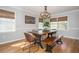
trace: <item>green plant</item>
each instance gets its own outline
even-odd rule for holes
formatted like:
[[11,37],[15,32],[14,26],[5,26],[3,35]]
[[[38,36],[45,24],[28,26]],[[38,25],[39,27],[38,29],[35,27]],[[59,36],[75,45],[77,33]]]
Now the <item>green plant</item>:
[[44,30],[42,31],[46,31],[44,32],[49,31],[50,23],[48,22],[44,22],[43,24]]
[[50,26],[49,22],[44,22],[43,27],[50,27]]

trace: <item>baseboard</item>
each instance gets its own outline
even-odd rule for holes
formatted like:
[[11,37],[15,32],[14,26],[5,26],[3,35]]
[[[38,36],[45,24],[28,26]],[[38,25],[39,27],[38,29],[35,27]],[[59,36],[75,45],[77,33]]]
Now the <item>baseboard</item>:
[[24,39],[25,38],[22,38],[18,39],[9,41],[3,42],[0,43],[0,47],[12,44],[19,41],[23,41]]
[[76,39],[74,40],[79,40],[79,38],[76,37],[64,36],[65,38]]

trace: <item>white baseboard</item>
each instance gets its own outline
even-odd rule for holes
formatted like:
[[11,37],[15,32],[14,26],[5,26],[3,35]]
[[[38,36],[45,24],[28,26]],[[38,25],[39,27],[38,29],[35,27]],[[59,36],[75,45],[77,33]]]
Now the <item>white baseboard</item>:
[[64,37],[73,39],[78,40],[79,40],[79,38],[77,37],[76,37],[64,36]]
[[9,41],[3,42],[0,43],[0,44],[4,44],[12,42],[15,42],[23,39],[25,38],[20,38],[18,39]]

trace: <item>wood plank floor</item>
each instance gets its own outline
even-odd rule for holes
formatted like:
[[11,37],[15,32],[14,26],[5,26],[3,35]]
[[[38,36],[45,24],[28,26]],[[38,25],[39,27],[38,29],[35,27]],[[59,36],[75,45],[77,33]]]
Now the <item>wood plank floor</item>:
[[[72,39],[68,38],[62,38],[63,42],[63,44],[62,45],[58,45],[56,46],[52,49],[53,53],[79,53],[79,40]],[[23,51],[22,47],[24,46],[25,42],[23,41],[18,41],[20,42],[16,42],[6,46],[6,44],[3,48],[1,45],[0,49],[0,53],[28,53],[29,49],[28,48],[29,43],[27,41],[27,46],[26,44],[27,47],[23,49],[25,50]],[[45,50],[45,48],[43,49],[39,47],[39,48],[38,50],[38,46],[35,46],[31,47],[30,51],[31,49],[31,53],[35,52],[38,53],[46,53]]]

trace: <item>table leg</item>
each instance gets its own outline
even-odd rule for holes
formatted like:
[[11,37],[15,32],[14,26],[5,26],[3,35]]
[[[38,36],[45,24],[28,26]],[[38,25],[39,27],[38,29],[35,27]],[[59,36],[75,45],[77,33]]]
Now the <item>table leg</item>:
[[50,45],[46,44],[46,50],[44,51],[51,53],[52,53],[52,49],[53,49],[55,45]]

